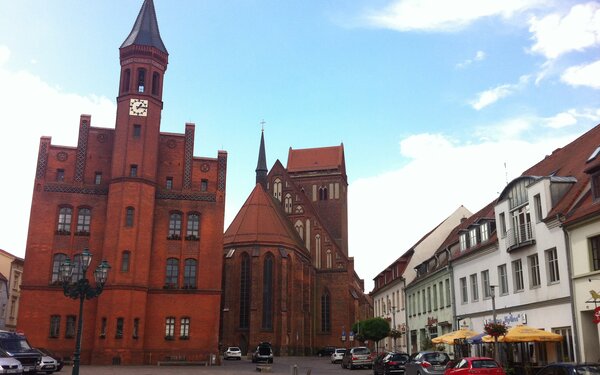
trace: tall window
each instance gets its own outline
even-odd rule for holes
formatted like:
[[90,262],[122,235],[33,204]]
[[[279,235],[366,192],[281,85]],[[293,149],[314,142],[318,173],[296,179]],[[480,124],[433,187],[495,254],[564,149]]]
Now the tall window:
[[528,262],[530,273],[530,287],[533,288],[539,287],[541,285],[539,265],[539,261],[538,256],[537,254],[532,254],[534,255],[528,256]]
[[503,238],[505,237],[507,232],[506,223],[505,213],[503,212],[499,214],[500,227],[501,237]]
[[185,260],[184,267],[184,276],[183,287],[188,289],[191,288],[196,288],[196,280],[197,264],[197,260],[189,258]]
[[59,281],[60,266],[64,261],[67,258],[66,254],[60,253],[53,255],[53,263],[51,281],[53,283],[58,283]]
[[133,327],[132,336],[135,340],[136,339],[139,337],[139,327],[140,319],[138,318],[134,318],[133,323]]
[[461,251],[467,249],[468,245],[467,244],[467,237],[466,233],[462,233],[459,238],[460,244],[460,249]]
[[134,223],[134,208],[132,207],[127,207],[126,209],[125,222],[125,226],[128,227],[133,227]]
[[60,333],[60,321],[61,319],[60,315],[52,315],[50,318],[50,329],[49,336],[52,338],[58,338]]
[[480,225],[480,231],[481,241],[482,243],[488,240],[489,238],[489,224],[486,222],[485,222]]
[[107,327],[107,319],[106,317],[102,317],[101,322],[100,336],[101,338],[105,338],[106,337]]
[[182,217],[180,213],[173,213],[170,215],[169,226],[168,239],[180,239],[181,233],[181,217]]
[[536,217],[536,222],[540,222],[542,219],[542,207],[540,194],[536,194],[534,197],[534,205]]
[[464,278],[460,278],[461,298],[461,303],[466,304],[468,301],[468,294],[466,277],[462,277]]
[[432,308],[431,293],[431,287],[427,287],[427,311],[430,312],[431,312]]
[[167,177],[166,179],[166,183],[165,188],[169,190],[173,189],[173,178],[171,177]]
[[155,72],[154,72],[152,76],[152,89],[151,91],[152,95],[158,95],[159,93],[160,77],[159,73]]
[[331,250],[327,250],[326,259],[326,267],[329,269],[333,268],[332,267],[332,254]]
[[208,180],[206,179],[202,179],[201,182],[200,188],[203,192],[208,190]]
[[422,299],[421,300],[421,309],[422,313],[426,313],[427,306],[426,305],[426,298],[425,289],[423,289],[421,295]]
[[433,309],[436,310],[438,309],[437,289],[437,284],[434,284],[432,287],[432,291],[433,295],[432,298],[433,305]]
[[443,283],[441,280],[439,283],[439,305],[440,309],[444,307],[444,296]]
[[134,124],[133,127],[133,138],[140,138],[141,136],[141,125],[137,124]]
[[141,68],[139,69],[138,70],[138,81],[137,79],[138,92],[143,93],[145,89],[146,71],[145,69]]
[[65,177],[65,173],[64,169],[57,169],[56,172],[56,181],[59,182],[64,182]]
[[190,332],[190,318],[188,317],[182,317],[180,321],[180,338],[189,338]]
[[102,173],[100,172],[96,172],[95,175],[94,183],[97,185],[101,185],[100,184],[102,180]]
[[176,258],[168,258],[166,266],[166,276],[165,283],[167,288],[176,288],[178,285],[178,274],[179,260]]
[[123,92],[128,92],[130,89],[130,83],[131,73],[130,69],[126,69],[123,73],[122,89],[120,90]]
[[447,279],[445,281],[445,288],[446,302],[446,306],[449,307],[451,306],[452,302],[450,285],[450,281],[451,280]]
[[469,241],[470,247],[474,247],[477,243],[477,228],[472,228],[469,232]]
[[330,332],[331,328],[330,311],[330,298],[329,294],[326,290],[321,296],[321,332]]
[[282,181],[278,178],[276,178],[273,182],[273,196],[281,202],[282,196]]
[[591,265],[592,270],[595,271],[600,270],[600,236],[596,236],[589,239],[590,243],[590,256],[592,264]]
[[71,338],[75,337],[75,330],[76,316],[72,315],[68,315],[66,321],[65,338]]
[[529,206],[528,204],[512,211],[513,229],[514,232],[511,238],[517,244],[533,239],[533,235],[531,221],[531,216],[529,210]]
[[127,250],[125,250],[124,252],[123,250],[121,261],[121,272],[127,272],[129,271],[130,261],[131,252]]
[[328,190],[326,186],[321,186],[323,187],[319,187],[319,200],[328,200]]
[[303,223],[299,220],[297,220],[295,224],[295,228],[299,235],[301,239],[304,239],[304,227]]
[[490,281],[489,274],[489,270],[485,270],[481,272],[482,286],[483,294],[484,298],[490,298],[491,296]]
[[60,234],[70,234],[72,215],[72,209],[69,207],[63,207],[59,209],[58,221],[57,232]]
[[524,286],[522,264],[521,260],[520,259],[512,262],[512,268],[514,283],[513,287],[515,292],[522,291],[524,288]]
[[284,209],[286,213],[291,214],[292,212],[292,198],[290,194],[286,194],[285,196],[284,205]]
[[250,289],[251,285],[250,272],[250,258],[247,253],[243,253],[241,258],[240,277],[240,320],[239,324],[240,328],[245,329],[249,328],[250,299]]
[[124,322],[124,318],[120,317],[116,319],[116,327],[115,338],[119,339],[123,337]]
[[186,238],[186,239],[191,240],[195,240],[199,239],[199,215],[195,213],[193,213],[188,215],[187,225]]
[[175,326],[175,317],[167,317],[165,320],[165,338],[170,339],[174,338]]
[[91,210],[88,208],[80,208],[78,212],[77,231],[77,233],[81,234],[88,233],[90,232],[91,214]]
[[73,266],[72,279],[74,282],[79,280],[83,278],[83,266],[81,256],[81,254],[75,254],[73,258]]
[[274,260],[272,255],[268,254],[265,258],[264,262],[263,271],[263,300],[262,323],[262,329],[272,329],[273,327],[272,323],[273,307],[273,264]]
[[321,237],[318,233],[315,237],[315,267],[318,269],[322,268],[321,267]]
[[499,294],[501,295],[508,294],[509,290],[508,289],[508,280],[507,269],[506,264],[501,264],[503,265],[498,266],[498,276],[500,292]]
[[478,301],[479,297],[478,290],[478,285],[477,274],[474,274],[470,275],[471,290],[472,294],[472,301]]
[[548,279],[549,282],[552,283],[558,282],[560,280],[559,271],[557,252],[556,247],[545,251],[547,265]]
[[130,166],[130,177],[137,177],[137,169],[138,169],[137,165],[133,164],[131,165]]

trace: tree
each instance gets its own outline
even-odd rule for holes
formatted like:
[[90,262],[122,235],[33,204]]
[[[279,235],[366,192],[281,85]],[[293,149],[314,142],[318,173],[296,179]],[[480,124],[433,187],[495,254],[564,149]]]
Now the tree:
[[371,340],[376,342],[376,351],[378,346],[378,342],[382,339],[388,336],[390,332],[390,326],[388,322],[384,319],[380,317],[369,319],[354,324],[352,328],[355,332],[359,332],[361,336],[363,336],[365,340]]

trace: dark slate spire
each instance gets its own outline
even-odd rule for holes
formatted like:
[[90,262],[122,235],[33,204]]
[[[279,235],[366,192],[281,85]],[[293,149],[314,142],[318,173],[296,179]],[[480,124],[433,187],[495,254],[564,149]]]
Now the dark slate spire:
[[264,141],[264,128],[261,133],[261,137],[259,153],[258,161],[256,171],[255,169],[256,175],[256,183],[262,185],[265,190],[267,187],[267,174],[268,172],[266,162],[266,155]]
[[144,2],[133,27],[129,35],[120,47],[123,48],[132,45],[143,45],[155,47],[161,51],[168,54],[165,45],[164,45],[160,36],[154,5],[152,0],[144,0]]

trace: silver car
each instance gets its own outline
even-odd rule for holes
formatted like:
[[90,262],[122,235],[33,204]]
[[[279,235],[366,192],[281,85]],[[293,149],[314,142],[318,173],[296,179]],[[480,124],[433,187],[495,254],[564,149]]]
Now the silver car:
[[58,371],[59,364],[57,360],[36,348],[42,357],[40,363],[36,367],[36,373],[40,373],[51,374],[54,372]]
[[446,364],[450,361],[449,355],[444,352],[434,351],[422,351],[411,355],[410,360],[405,365],[405,375],[443,375],[446,368]]
[[336,348],[332,354],[331,355],[330,359],[333,364],[341,362],[346,351],[346,349],[344,348]]
[[5,350],[0,349],[0,374],[23,374],[23,367],[20,361],[14,358],[4,351]]
[[341,367],[346,368],[353,369],[359,367],[365,367],[372,368],[372,363],[371,354],[370,350],[366,347],[353,347],[345,352],[341,362]]

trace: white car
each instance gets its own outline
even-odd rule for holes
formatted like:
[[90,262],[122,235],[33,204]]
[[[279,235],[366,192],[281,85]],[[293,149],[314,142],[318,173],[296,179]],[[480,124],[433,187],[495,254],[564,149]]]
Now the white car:
[[23,374],[23,367],[21,362],[11,356],[3,350],[0,349],[0,374]]
[[242,355],[241,351],[239,347],[228,347],[224,354],[224,358],[225,360],[230,359],[236,359],[241,360]]
[[49,356],[42,351],[38,350],[42,356],[41,358],[41,362],[36,366],[36,373],[42,373],[51,374],[54,372],[58,371],[59,364],[57,360],[52,357]]
[[346,349],[344,348],[336,348],[332,354],[331,355],[331,363],[339,363],[341,362],[345,352],[346,352]]

